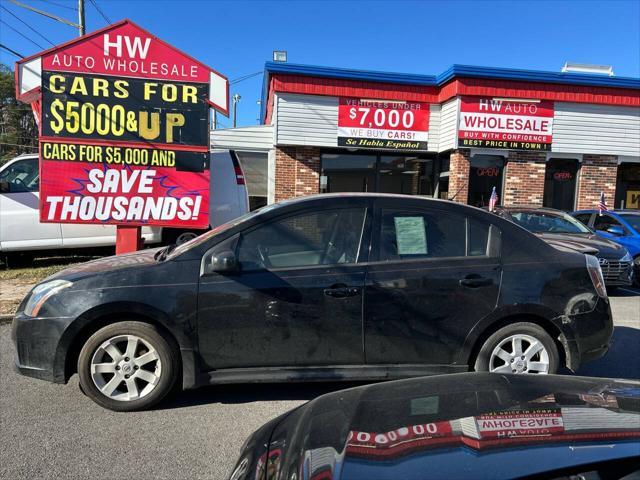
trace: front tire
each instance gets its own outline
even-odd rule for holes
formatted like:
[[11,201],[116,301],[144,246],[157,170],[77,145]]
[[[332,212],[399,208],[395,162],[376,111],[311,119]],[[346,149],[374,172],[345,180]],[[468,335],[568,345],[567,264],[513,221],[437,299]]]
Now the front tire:
[[525,322],[518,322],[501,328],[489,337],[483,344],[477,356],[474,367],[475,371],[516,374],[553,374],[558,371],[559,361],[559,353],[555,342],[543,328],[536,324]]
[[173,388],[177,380],[179,369],[178,354],[161,332],[152,325],[134,321],[124,321],[109,325],[99,330],[90,337],[82,348],[78,360],[78,369],[80,385],[84,393],[95,402],[105,408],[116,411],[133,411],[147,409],[161,401]]

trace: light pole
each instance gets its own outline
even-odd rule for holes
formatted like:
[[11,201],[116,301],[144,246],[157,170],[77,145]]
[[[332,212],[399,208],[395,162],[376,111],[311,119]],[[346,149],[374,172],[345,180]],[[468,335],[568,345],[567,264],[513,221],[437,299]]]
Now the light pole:
[[241,100],[241,96],[238,93],[234,94],[232,98],[233,102],[233,122],[232,124],[234,129],[236,127],[237,115],[237,105],[240,100]]

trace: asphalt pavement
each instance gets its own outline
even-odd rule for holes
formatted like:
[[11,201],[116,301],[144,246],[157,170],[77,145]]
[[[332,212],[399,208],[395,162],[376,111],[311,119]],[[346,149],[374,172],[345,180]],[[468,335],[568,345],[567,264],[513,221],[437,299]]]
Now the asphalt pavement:
[[[10,325],[1,325],[0,330],[0,479],[65,479],[69,478],[106,479],[124,478],[147,479],[224,479],[229,474],[245,438],[266,421],[323,393],[347,387],[353,384],[251,385],[211,387],[182,393],[160,405],[156,410],[136,413],[114,413],[97,406],[80,392],[76,376],[66,385],[57,385],[20,376],[13,371],[13,349],[10,339]],[[611,298],[616,326],[612,348],[607,356],[580,369],[579,374],[640,379],[640,363],[638,356],[640,341],[640,290],[621,289]]]

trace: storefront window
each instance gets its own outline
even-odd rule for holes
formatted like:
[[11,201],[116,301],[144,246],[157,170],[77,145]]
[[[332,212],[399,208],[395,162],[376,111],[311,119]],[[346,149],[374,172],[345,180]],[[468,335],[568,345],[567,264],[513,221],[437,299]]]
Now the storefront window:
[[[468,204],[473,206],[484,207],[488,205],[493,187],[495,187],[499,197],[502,191],[503,177],[503,173],[505,161],[504,157],[496,155],[474,155],[471,160],[470,165],[470,172],[468,198]],[[499,202],[503,201],[500,197]]]
[[543,206],[561,210],[570,211],[574,209],[575,205],[576,180],[579,162],[575,159],[562,159],[552,158],[547,163],[545,173],[545,180]]
[[378,155],[342,154],[326,153],[321,155],[322,165],[322,171],[320,181],[321,193],[338,192],[375,192],[433,196],[435,184],[434,168],[435,159],[400,155]]
[[375,155],[326,154],[322,154],[321,158],[322,162],[322,172],[320,182],[321,193],[342,192],[368,192],[375,191],[375,172],[377,159]]
[[615,208],[640,209],[640,163],[621,163],[618,168],[616,191]]

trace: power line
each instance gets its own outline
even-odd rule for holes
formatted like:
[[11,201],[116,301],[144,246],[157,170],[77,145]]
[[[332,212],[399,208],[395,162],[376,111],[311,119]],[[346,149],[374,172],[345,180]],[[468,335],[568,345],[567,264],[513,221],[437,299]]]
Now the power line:
[[13,27],[4,21],[4,20],[0,19],[0,23],[1,23],[5,25],[16,33],[24,38],[38,47],[42,50],[45,50],[45,47],[43,47],[36,42]]
[[4,142],[0,142],[0,145],[13,146],[23,147],[28,148],[38,149],[38,146],[31,145],[17,144]]
[[111,21],[99,6],[96,0],[89,0],[90,2],[98,12],[104,19],[107,23],[107,24],[111,24],[112,23]]
[[262,69],[261,71],[256,72],[242,76],[230,81],[230,85],[233,85],[241,82],[250,78],[252,78],[263,73]]
[[34,32],[42,38],[53,46],[55,46],[55,44],[45,37],[39,32],[8,9],[5,7],[0,5],[0,9],[1,8],[12,16],[32,31]]
[[25,57],[16,51],[2,44],[0,44],[0,48],[3,49],[19,58],[23,58]]

